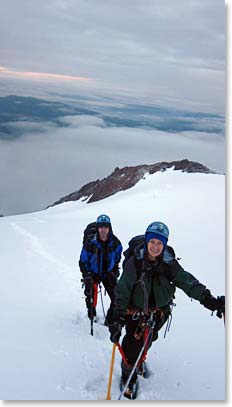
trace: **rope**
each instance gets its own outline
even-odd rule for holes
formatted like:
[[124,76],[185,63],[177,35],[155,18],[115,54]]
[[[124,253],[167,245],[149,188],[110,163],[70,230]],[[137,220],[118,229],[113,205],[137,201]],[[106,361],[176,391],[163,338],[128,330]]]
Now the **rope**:
[[117,343],[116,344],[116,345],[120,353],[125,364],[128,368],[132,368],[132,367],[128,362],[126,358],[125,354],[122,348],[122,347],[119,342]]
[[136,368],[144,353],[144,351],[152,338],[153,334],[153,330],[155,325],[155,321],[153,321],[153,316],[152,314],[150,321],[149,332],[147,336],[143,346],[134,365],[133,369],[132,369],[130,374],[118,398],[118,400],[120,400],[126,389],[133,375]]
[[144,312],[146,313],[148,310],[148,294],[145,283],[144,279],[145,275],[145,273],[144,271],[141,275],[141,276],[138,281],[139,282],[140,282],[144,295]]

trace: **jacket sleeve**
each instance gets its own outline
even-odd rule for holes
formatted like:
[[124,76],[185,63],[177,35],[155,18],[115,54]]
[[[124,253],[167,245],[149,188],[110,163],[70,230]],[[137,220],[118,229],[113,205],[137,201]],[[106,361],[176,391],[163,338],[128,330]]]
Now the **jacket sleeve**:
[[121,242],[119,242],[119,244],[116,249],[116,262],[118,265],[121,259],[121,256],[123,248]]
[[202,297],[202,295],[205,291],[206,290],[206,286],[201,283],[191,274],[183,269],[176,259],[169,263],[168,266],[169,277],[175,286],[181,289],[191,298],[201,301]]
[[84,273],[90,271],[89,261],[91,254],[87,249],[87,247],[85,246],[83,246],[80,257],[79,264],[80,269],[82,273]]
[[117,243],[114,253],[115,251],[115,261],[113,269],[111,271],[116,275],[114,276],[118,277],[120,273],[119,272],[119,265],[121,258],[121,256],[123,248],[120,241],[116,238]]
[[129,304],[132,292],[134,287],[137,280],[137,275],[136,270],[134,264],[133,258],[131,258],[125,265],[123,272],[120,279],[117,284],[114,291],[115,295],[115,308],[123,313],[125,312]]

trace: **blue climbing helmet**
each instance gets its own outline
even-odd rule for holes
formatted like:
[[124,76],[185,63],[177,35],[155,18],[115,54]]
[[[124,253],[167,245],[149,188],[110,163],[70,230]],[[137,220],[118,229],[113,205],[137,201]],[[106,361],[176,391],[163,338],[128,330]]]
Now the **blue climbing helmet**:
[[100,215],[99,215],[96,222],[97,227],[101,227],[105,226],[106,227],[110,227],[111,225],[111,221],[109,216],[104,214]]
[[168,241],[169,235],[169,231],[168,226],[161,222],[152,222],[147,228],[145,233],[145,237],[146,245],[152,238],[160,240],[166,247]]

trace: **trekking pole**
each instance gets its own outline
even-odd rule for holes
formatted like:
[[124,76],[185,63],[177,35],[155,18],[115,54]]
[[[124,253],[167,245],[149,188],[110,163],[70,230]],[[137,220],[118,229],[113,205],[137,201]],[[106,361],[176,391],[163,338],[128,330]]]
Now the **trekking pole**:
[[[121,400],[121,398],[123,395],[134,373],[137,366],[137,365],[142,357],[144,351],[152,336],[154,327],[155,325],[155,321],[153,321],[149,329],[149,332],[147,336],[143,346],[136,361],[130,374],[125,385],[122,390],[118,398],[118,400]],[[152,316],[153,318],[153,313]]]
[[97,302],[98,290],[98,284],[96,283],[92,280],[91,282],[90,295],[90,311],[91,329],[91,334],[93,337],[93,324],[94,316],[93,309],[96,309]]
[[106,400],[110,400],[111,398],[110,392],[111,392],[112,377],[113,373],[114,362],[115,356],[116,345],[114,342],[112,350],[111,364],[110,367],[110,371],[108,383],[108,387]]
[[93,281],[91,281],[90,292],[90,318],[91,328],[90,333],[93,337]]
[[99,285],[100,291],[101,301],[102,307],[104,318],[105,320],[106,317],[103,303],[102,292],[101,284]]

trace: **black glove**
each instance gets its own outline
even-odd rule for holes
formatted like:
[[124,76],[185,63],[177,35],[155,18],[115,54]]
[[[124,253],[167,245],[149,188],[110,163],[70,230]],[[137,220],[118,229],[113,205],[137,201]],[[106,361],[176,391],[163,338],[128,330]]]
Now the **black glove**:
[[225,296],[218,296],[217,299],[218,306],[217,309],[217,317],[222,318],[222,315],[225,314]]
[[121,335],[122,326],[119,324],[115,322],[114,322],[109,326],[110,336],[110,340],[114,343],[118,343]]
[[216,298],[212,296],[209,290],[205,290],[202,295],[201,304],[203,304],[204,307],[214,312],[214,311],[218,311],[216,315],[220,318],[222,318],[222,313],[226,312],[225,311],[225,298],[224,296],[218,297]]
[[92,280],[92,273],[88,271],[87,273],[87,271],[83,271],[82,273],[82,277],[81,282],[85,284],[87,283],[85,282]]
[[100,275],[98,274],[93,274],[93,281],[98,284],[102,281],[102,279]]
[[113,319],[112,317],[113,321],[109,326],[110,336],[110,340],[114,343],[120,342],[119,341],[121,334],[122,327],[125,325],[125,320],[124,316],[120,313],[116,312],[114,312]]
[[117,279],[119,277],[120,273],[119,268],[116,268],[114,271],[114,273]]
[[119,267],[118,265],[114,265],[116,266],[112,269],[111,273],[114,277],[116,280],[118,278],[120,274]]

